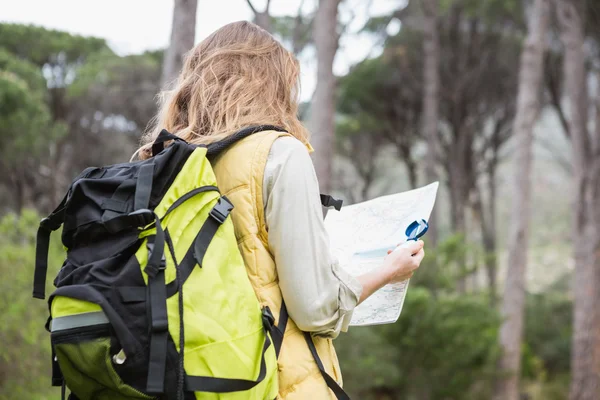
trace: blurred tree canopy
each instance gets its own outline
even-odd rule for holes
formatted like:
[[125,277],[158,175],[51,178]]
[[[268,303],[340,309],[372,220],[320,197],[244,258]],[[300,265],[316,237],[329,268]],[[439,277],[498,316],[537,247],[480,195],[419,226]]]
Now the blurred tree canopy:
[[53,122],[50,109],[47,102],[46,83],[39,68],[26,60],[22,60],[0,48],[0,108],[2,112],[0,116],[0,165],[3,171],[8,172],[0,177],[0,185],[14,187],[12,208],[19,209],[25,205],[34,205],[31,201],[34,195],[33,188],[25,183],[34,179],[32,172],[40,168],[40,159],[48,149],[52,142],[65,134],[65,125],[59,122]]
[[[98,51],[104,50],[110,51],[104,39],[74,35],[64,32],[40,27],[17,24],[3,23],[0,28],[1,47],[12,53],[19,58],[28,60],[39,67],[57,67],[61,68],[72,67],[85,61],[86,57]],[[64,78],[69,74],[70,70],[62,70],[59,76],[63,77],[62,84],[66,83]],[[61,82],[54,82],[56,86]]]
[[48,212],[59,201],[71,178],[87,166],[127,160],[134,151],[140,135],[156,111],[155,94],[159,91],[162,51],[147,52],[143,54],[123,57],[114,54],[102,39],[79,36],[39,27],[13,24],[0,24],[0,69],[3,101],[11,104],[13,111],[7,107],[0,117],[4,123],[0,133],[7,138],[0,149],[6,155],[1,162],[8,173],[0,179],[0,185],[18,190],[4,190],[2,197],[18,210],[29,205]]
[[[477,216],[487,255],[485,262],[489,277],[496,275],[496,228],[495,223],[497,170],[503,156],[502,152],[512,133],[511,129],[515,111],[519,56],[523,31],[519,8],[509,2],[487,2],[485,7],[475,7],[476,2],[458,2],[443,10],[446,15],[439,23],[441,60],[439,68],[440,80],[444,83],[440,89],[438,132],[440,152],[436,156],[437,168],[441,170],[450,196],[450,221],[453,232],[464,233],[468,208]],[[365,29],[385,37],[385,45],[381,56],[361,62],[339,81],[338,98],[338,111],[340,118],[337,131],[339,147],[353,150],[341,153],[355,169],[362,183],[363,200],[378,176],[377,167],[372,161],[387,143],[396,149],[397,159],[405,166],[411,188],[418,186],[419,163],[426,162],[424,148],[427,144],[422,132],[422,101],[424,88],[422,71],[424,67],[423,52],[422,11],[411,1],[408,6],[389,16],[374,18],[367,22]],[[395,17],[407,25],[395,35],[389,36],[385,28]],[[496,279],[490,278],[489,283],[492,301],[495,301]],[[456,263],[463,267],[463,277],[469,276],[468,263],[464,260]],[[465,281],[460,279],[457,284],[464,292]],[[500,20],[491,14],[502,11]],[[493,193],[485,199],[482,192]]]

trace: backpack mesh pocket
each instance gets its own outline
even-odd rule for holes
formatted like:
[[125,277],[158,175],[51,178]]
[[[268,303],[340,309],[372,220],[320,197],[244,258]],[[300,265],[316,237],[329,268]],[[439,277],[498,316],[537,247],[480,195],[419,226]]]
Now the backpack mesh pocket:
[[115,364],[134,361],[126,359],[123,354],[112,349],[108,323],[94,326],[80,327],[52,333],[52,342],[58,362],[68,388],[81,400],[116,400],[155,399],[149,396],[124,383],[115,368]]

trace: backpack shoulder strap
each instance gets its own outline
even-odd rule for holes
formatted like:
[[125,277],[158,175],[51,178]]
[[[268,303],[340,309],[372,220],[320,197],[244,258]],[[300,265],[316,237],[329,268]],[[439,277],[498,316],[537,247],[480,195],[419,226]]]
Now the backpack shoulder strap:
[[350,397],[336,381],[336,380],[327,373],[320,358],[318,354],[311,335],[309,332],[303,332],[305,340],[321,374],[330,390],[333,392],[338,400],[350,400]]
[[271,131],[286,132],[283,128],[271,125],[260,125],[256,126],[245,128],[220,141],[212,143],[208,145],[207,156],[215,156],[217,155],[238,141],[243,139],[255,133],[265,131]]
[[[309,332],[303,332],[304,337],[313,358],[321,374],[330,390],[333,392],[338,400],[350,400],[349,396],[337,382],[326,371],[318,354],[311,335]],[[278,324],[276,326],[274,323],[270,324],[270,330],[277,357],[279,357],[284,335],[288,321],[288,312],[284,301],[282,300],[279,316]],[[274,320],[270,310],[266,306],[266,311],[270,317]]]

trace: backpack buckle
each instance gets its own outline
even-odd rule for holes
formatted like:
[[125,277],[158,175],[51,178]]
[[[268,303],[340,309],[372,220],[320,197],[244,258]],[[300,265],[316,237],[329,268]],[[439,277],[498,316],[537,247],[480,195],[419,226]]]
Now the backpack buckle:
[[212,208],[209,214],[214,219],[220,224],[224,223],[231,211],[234,207],[232,203],[228,200],[226,196],[221,196],[218,201],[216,205]]
[[[158,274],[158,272],[166,270],[167,265],[164,251],[161,257],[161,261],[157,268],[151,268],[147,265],[144,270],[148,276],[153,278],[154,277]],[[148,253],[148,257],[151,257],[150,256],[154,250],[154,243],[150,242],[147,242],[146,246]]]
[[267,306],[266,306],[262,308],[262,317],[263,325],[267,331],[272,331],[272,330],[275,326],[275,319],[269,307]]
[[133,221],[133,226],[144,227],[150,224],[155,221],[155,215],[151,210],[147,209],[140,209],[127,214]]

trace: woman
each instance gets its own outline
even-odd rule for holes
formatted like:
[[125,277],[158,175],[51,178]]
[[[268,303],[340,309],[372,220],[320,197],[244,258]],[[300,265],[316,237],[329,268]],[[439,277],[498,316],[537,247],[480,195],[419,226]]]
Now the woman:
[[[164,103],[156,119],[155,129],[146,136],[145,143],[151,143],[161,129],[166,129],[192,143],[205,144],[221,140],[244,127],[268,124],[283,128],[286,132],[270,131],[256,133],[232,146],[215,160],[213,165],[221,191],[236,205],[232,215],[239,246],[258,300],[276,313],[284,300],[290,317],[279,359],[279,398],[284,399],[324,399],[332,395],[325,383],[304,339],[302,331],[312,332],[317,351],[328,374],[341,384],[342,378],[332,339],[348,328],[353,309],[377,290],[389,283],[408,279],[419,265],[424,255],[421,241],[391,253],[379,269],[357,278],[347,275],[330,255],[328,238],[324,228],[316,176],[309,154],[312,149],[308,141],[308,133],[297,118],[299,85],[299,62],[266,31],[249,22],[238,22],[224,26],[205,39],[187,55],[183,69],[172,90],[166,94]],[[147,145],[141,148],[142,157],[149,157]]]

